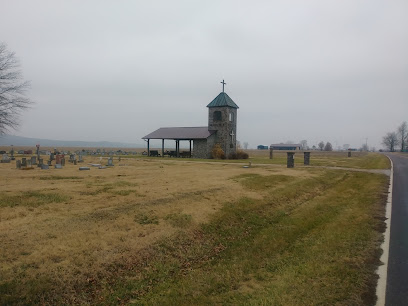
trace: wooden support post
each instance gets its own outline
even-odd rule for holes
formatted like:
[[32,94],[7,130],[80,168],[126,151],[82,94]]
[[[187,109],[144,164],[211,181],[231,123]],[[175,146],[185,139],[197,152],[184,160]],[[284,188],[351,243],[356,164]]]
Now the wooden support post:
[[179,151],[180,145],[179,140],[176,140],[176,157],[179,157]]
[[192,156],[192,140],[189,140],[190,148],[190,159]]
[[164,139],[162,139],[162,157],[164,157]]
[[147,156],[150,156],[150,147],[149,143],[150,139],[147,139],[147,152],[148,150],[147,154],[148,152]]
[[272,159],[273,159],[273,148],[274,147],[270,146],[269,158]]

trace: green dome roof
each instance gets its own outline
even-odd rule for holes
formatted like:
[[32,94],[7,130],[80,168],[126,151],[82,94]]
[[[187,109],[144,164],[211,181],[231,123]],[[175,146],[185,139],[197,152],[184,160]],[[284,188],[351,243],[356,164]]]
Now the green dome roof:
[[225,92],[221,92],[212,102],[207,105],[207,107],[211,108],[212,107],[230,107],[238,109],[239,107],[235,103]]

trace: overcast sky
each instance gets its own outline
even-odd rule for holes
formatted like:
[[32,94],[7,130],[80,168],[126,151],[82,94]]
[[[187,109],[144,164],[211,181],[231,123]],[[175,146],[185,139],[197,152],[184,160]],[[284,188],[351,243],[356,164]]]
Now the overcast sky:
[[96,141],[100,140],[143,143],[140,138],[160,127],[185,126],[207,126],[208,105],[222,90],[221,79],[226,81],[226,93],[239,105],[237,139],[254,146],[306,139],[311,147],[321,141],[329,141],[336,147],[344,144],[359,147],[368,139],[368,145],[380,148],[381,138],[386,132],[394,131],[401,122],[408,119],[408,0],[380,0],[236,1],[152,1],[36,1],[0,0],[0,38],[20,60],[25,79],[31,81],[30,97],[36,102],[33,108],[22,115],[20,128],[12,134],[21,136],[52,139]]

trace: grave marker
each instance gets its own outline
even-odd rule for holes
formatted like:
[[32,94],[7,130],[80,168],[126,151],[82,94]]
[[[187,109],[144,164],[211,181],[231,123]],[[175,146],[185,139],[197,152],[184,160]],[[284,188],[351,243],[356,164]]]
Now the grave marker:
[[36,156],[32,156],[31,159],[31,165],[36,165],[37,164],[37,160]]
[[8,155],[7,154],[3,154],[2,158],[1,163],[10,163],[10,159]]
[[273,159],[273,148],[274,147],[270,146],[270,151],[269,158],[272,159]]
[[16,162],[16,167],[17,169],[21,169],[21,162],[22,161],[18,160]]
[[294,168],[294,154],[296,153],[292,152],[287,152],[287,168]]
[[27,161],[25,157],[23,157],[21,162],[21,166],[23,167],[27,167]]
[[310,152],[304,152],[304,165],[310,165]]

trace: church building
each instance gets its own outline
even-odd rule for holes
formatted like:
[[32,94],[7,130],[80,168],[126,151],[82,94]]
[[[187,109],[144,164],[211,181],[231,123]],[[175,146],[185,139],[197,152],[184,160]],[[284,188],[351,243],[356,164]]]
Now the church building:
[[157,155],[157,151],[150,150],[150,139],[162,139],[162,145],[161,156],[165,156],[164,145],[164,140],[174,140],[176,145],[176,149],[172,155],[177,156],[185,156],[185,152],[180,152],[180,141],[188,141],[190,150],[188,155],[197,158],[211,158],[212,150],[215,144],[219,144],[224,152],[226,157],[232,153],[236,153],[237,149],[236,145],[237,125],[237,114],[238,106],[224,91],[224,85],[226,84],[223,79],[223,91],[207,105],[208,109],[208,126],[204,127],[173,127],[161,128],[143,137],[147,141],[148,147],[148,156]]

